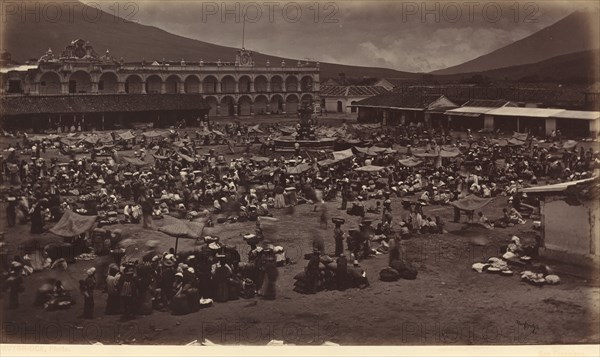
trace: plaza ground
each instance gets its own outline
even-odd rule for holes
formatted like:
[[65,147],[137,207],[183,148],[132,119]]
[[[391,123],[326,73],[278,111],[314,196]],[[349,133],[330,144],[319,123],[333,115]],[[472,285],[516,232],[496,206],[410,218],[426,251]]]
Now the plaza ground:
[[[196,313],[174,317],[168,312],[155,311],[150,315],[123,322],[120,317],[103,315],[106,296],[97,290],[95,297],[95,320],[79,319],[83,309],[83,300],[78,291],[78,281],[90,266],[105,266],[108,258],[103,257],[70,265],[67,272],[45,271],[24,278],[25,292],[20,295],[20,308],[7,311],[7,293],[0,295],[3,308],[1,343],[41,343],[168,344],[180,345],[207,339],[217,344],[240,344],[263,345],[274,339],[297,345],[318,344],[329,341],[343,345],[508,344],[598,343],[600,339],[600,282],[598,271],[589,271],[555,262],[547,262],[561,278],[561,285],[536,287],[520,281],[517,267],[512,277],[476,272],[471,269],[472,264],[500,254],[499,249],[515,234],[527,243],[533,240],[535,233],[531,228],[531,219],[525,225],[491,230],[452,221],[452,206],[426,206],[425,215],[440,215],[446,222],[447,233],[442,235],[424,234],[402,241],[402,256],[418,268],[417,280],[379,281],[379,271],[387,265],[388,255],[377,255],[361,261],[371,285],[363,290],[325,291],[310,296],[293,292],[294,276],[307,265],[303,255],[312,251],[312,238],[319,233],[325,240],[327,253],[333,254],[333,225],[323,229],[319,225],[320,212],[313,212],[313,205],[298,205],[292,213],[285,210],[273,210],[274,216],[280,220],[276,228],[267,229],[266,242],[283,246],[292,263],[280,268],[276,300],[270,301],[257,298],[217,303]],[[77,298],[77,304],[68,310],[49,312],[33,305],[36,289],[51,278],[61,279]],[[122,228],[125,238],[133,238],[138,249],[130,248],[128,255],[141,256],[146,240],[160,239],[159,252],[174,247],[175,239],[158,232],[142,229],[140,225],[116,225],[107,228]],[[254,231],[254,222],[215,225],[204,233],[219,235],[223,243],[237,245],[244,262],[247,258],[248,247],[240,235]],[[19,244],[31,239],[28,224],[4,230],[9,251],[14,255],[19,251]],[[346,219],[345,229],[356,228],[360,219],[339,210],[340,199],[325,204],[329,217],[340,216]],[[482,210],[490,219],[499,218],[507,197],[498,197]],[[395,220],[399,221],[404,214],[399,197],[391,199]],[[194,240],[179,239],[179,252],[197,248]],[[49,232],[36,237],[41,241],[62,241]],[[0,225],[6,222],[4,205],[0,211]],[[226,152],[223,147],[204,147],[202,152],[212,148]],[[254,144],[252,151],[256,153],[259,146]],[[377,215],[367,214],[371,218],[378,219]],[[7,145],[0,139],[1,148]],[[373,199],[365,205],[375,204]]]

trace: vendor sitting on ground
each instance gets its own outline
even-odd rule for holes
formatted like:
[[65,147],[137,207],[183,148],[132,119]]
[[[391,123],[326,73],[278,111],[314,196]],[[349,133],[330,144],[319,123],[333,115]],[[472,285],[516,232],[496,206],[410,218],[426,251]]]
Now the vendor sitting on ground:
[[479,224],[483,226],[488,229],[493,229],[493,226],[490,221],[483,213],[484,212],[478,212],[479,220]]

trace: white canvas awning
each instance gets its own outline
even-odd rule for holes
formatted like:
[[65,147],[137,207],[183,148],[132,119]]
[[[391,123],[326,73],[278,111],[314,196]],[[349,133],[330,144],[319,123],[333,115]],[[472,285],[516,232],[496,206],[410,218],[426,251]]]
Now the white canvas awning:
[[460,107],[458,108],[457,108],[445,111],[444,115],[445,114],[448,115],[452,115],[472,117],[476,117],[478,116],[486,113],[497,108],[484,107]]
[[600,120],[600,111],[582,111],[566,110],[551,116],[553,118],[558,118],[586,120]]
[[572,186],[593,181],[598,178],[597,176],[595,177],[568,182],[564,182],[556,184],[539,186],[521,189],[520,192],[527,193],[535,193],[558,192],[562,192]]
[[502,107],[488,111],[486,114],[498,116],[527,117],[548,118],[556,115],[561,112],[566,111],[563,109],[539,108],[513,107]]

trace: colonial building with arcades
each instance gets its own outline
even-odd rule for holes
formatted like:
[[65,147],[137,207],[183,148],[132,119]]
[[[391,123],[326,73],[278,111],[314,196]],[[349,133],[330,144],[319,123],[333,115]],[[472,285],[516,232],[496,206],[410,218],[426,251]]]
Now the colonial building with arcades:
[[[203,116],[218,117],[281,114],[296,114],[301,103],[319,103],[319,63],[308,63],[298,62],[293,64],[282,61],[278,63],[255,63],[251,51],[239,49],[233,62],[206,62],[201,59],[194,61],[181,60],[176,62],[167,60],[130,62],[114,58],[108,50],[102,55],[97,54],[89,42],[79,39],[70,43],[60,54],[56,54],[50,49],[38,59],[37,64],[14,66],[2,65],[0,97],[10,99],[3,105],[11,105],[10,97],[70,97],[69,101],[80,101],[91,96],[107,96],[106,98],[120,98],[121,103],[128,100],[121,96],[146,96],[154,98],[159,94],[169,98],[176,98],[186,94],[186,103],[190,103],[190,95],[197,99],[207,111]],[[24,115],[28,113],[21,110],[12,111],[3,111],[4,116],[12,114]],[[101,108],[96,108],[88,116],[98,115]],[[43,108],[32,114],[44,116]],[[57,109],[52,114],[69,117],[68,113],[56,113]],[[6,52],[3,56],[5,63],[11,59]],[[85,116],[85,108],[79,114]],[[13,99],[12,104],[21,103]]]

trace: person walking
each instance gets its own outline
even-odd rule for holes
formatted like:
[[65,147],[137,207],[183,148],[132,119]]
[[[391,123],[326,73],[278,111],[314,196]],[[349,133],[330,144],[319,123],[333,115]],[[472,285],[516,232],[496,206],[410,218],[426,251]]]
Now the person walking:
[[80,288],[82,293],[84,297],[83,318],[86,319],[93,319],[94,307],[94,291],[96,284],[96,280],[95,275],[96,269],[93,267],[86,271],[86,278],[80,281]]
[[344,253],[343,252],[344,234],[342,229],[341,228],[341,224],[343,224],[339,221],[335,223],[334,233],[335,249],[335,256],[339,256]]

